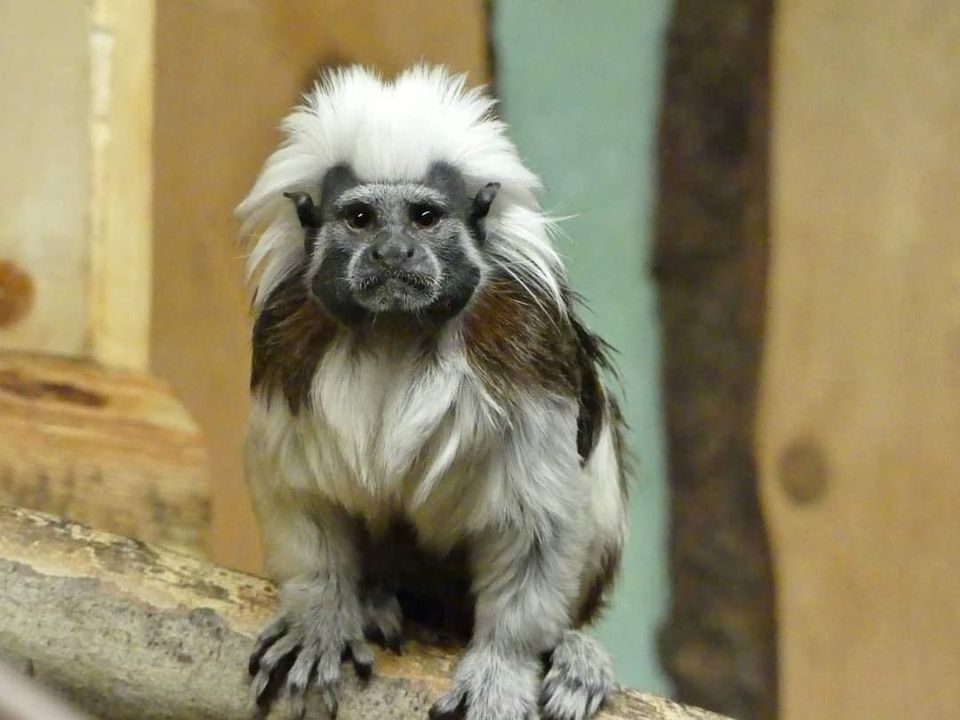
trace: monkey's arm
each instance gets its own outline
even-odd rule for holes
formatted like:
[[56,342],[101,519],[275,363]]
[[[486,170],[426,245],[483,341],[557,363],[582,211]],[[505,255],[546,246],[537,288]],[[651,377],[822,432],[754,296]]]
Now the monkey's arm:
[[283,690],[290,703],[291,718],[303,718],[305,711],[306,690],[315,682],[320,688],[329,713],[336,714],[341,663],[344,656],[351,659],[359,675],[369,677],[374,658],[363,637],[363,616],[358,596],[359,562],[355,527],[352,520],[340,509],[316,497],[294,492],[279,474],[279,468],[255,444],[247,448],[247,468],[270,571],[280,583],[280,607],[277,616],[262,632],[250,658],[251,690],[257,706],[265,712]]

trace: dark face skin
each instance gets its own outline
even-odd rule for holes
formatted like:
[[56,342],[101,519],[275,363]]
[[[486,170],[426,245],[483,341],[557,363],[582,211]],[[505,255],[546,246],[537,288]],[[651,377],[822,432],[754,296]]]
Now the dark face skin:
[[339,165],[328,171],[321,185],[319,207],[306,192],[287,195],[294,202],[305,233],[305,247],[311,262],[308,278],[311,297],[342,323],[352,326],[372,324],[377,319],[414,326],[436,325],[456,315],[468,304],[482,276],[481,246],[485,240],[483,222],[499,186],[491,182],[474,198],[469,198],[461,174],[449,165],[436,163],[421,182],[370,182],[358,180],[348,165]]

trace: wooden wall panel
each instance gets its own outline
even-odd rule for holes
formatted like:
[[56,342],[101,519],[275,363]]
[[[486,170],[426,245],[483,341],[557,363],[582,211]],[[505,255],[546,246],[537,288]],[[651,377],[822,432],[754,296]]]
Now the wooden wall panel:
[[90,215],[90,315],[89,352],[97,361],[115,367],[146,369],[149,357],[152,245],[152,143],[154,56],[154,0],[93,0],[90,36],[91,68],[91,99],[90,136],[92,148]]
[[391,73],[419,59],[442,62],[459,71],[469,71],[472,83],[485,81],[487,62],[485,5],[481,0],[402,0],[390,3],[373,0],[280,1],[254,0],[164,0],[157,4],[156,170],[152,366],[160,376],[170,381],[207,434],[215,480],[213,515],[213,557],[221,563],[247,570],[259,569],[259,550],[241,468],[239,448],[246,414],[249,346],[248,294],[242,280],[242,253],[234,243],[237,228],[231,213],[254,180],[258,167],[279,139],[275,127],[323,63],[365,62]]
[[0,213],[0,348],[51,352],[78,355],[85,351],[88,336],[89,234],[90,157],[89,126],[90,93],[89,20],[87,5],[69,0],[25,4],[19,0],[0,0],[0,174],[0,193],[5,208]]
[[772,531],[779,589],[782,716],[787,720],[955,717],[960,703],[960,520],[960,245],[957,234],[960,223],[960,5],[940,0],[781,0],[775,39],[772,227],[773,239],[768,338],[759,444],[765,506]]
[[0,102],[5,110],[0,117],[0,188],[7,210],[0,217],[0,348],[86,357],[113,366],[144,369],[147,363],[150,286],[151,139],[153,59],[153,0],[49,0],[33,3],[0,0]]

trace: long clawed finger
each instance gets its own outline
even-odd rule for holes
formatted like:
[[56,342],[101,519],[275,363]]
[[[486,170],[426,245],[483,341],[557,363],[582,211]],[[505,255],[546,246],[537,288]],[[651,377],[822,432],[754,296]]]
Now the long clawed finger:
[[400,656],[404,655],[403,646],[403,637],[401,633],[385,632],[379,625],[372,625],[365,628],[364,634],[366,639]]
[[468,706],[468,694],[464,691],[461,695],[451,694],[449,693],[438,700],[430,709],[428,715],[430,720],[462,720],[465,718]]
[[340,663],[349,660],[361,682],[367,683],[373,675],[374,656],[370,648],[362,638],[346,643],[339,657],[326,654],[318,643],[311,643],[304,646],[288,634],[288,624],[277,620],[260,635],[251,656],[248,669],[252,677],[251,694],[255,704],[255,718],[266,718],[281,692],[285,690],[291,720],[303,720],[306,715],[306,700],[309,687],[317,685],[330,720],[335,720],[339,710],[338,688],[340,680]]
[[283,636],[287,633],[289,626],[287,622],[282,618],[274,621],[260,634],[249,659],[248,668],[248,673],[252,677],[258,673],[262,659],[266,652]]
[[373,672],[374,656],[368,645],[362,640],[354,640],[348,644],[346,652],[352,662],[356,674],[361,681],[365,683],[371,679]]
[[300,650],[300,645],[295,645],[280,652],[273,652],[279,648],[276,643],[264,654],[258,671],[252,682],[251,691],[258,711],[266,716],[279,694]]

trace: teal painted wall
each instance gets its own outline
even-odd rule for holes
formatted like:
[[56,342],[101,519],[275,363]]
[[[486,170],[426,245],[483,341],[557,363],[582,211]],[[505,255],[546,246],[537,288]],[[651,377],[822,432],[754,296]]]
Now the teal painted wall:
[[659,382],[659,336],[654,289],[649,273],[655,173],[655,137],[660,88],[663,37],[668,15],[668,0],[497,0],[493,7],[498,93],[502,99],[502,111],[525,160],[545,180],[544,206],[556,215],[575,216],[561,224],[565,233],[560,249],[567,259],[573,286],[584,295],[591,309],[584,314],[589,324],[619,350],[618,363],[622,374],[625,410],[640,471],[631,502],[631,538],[624,560],[624,574],[612,606],[595,631],[615,656],[620,682],[651,691],[668,692],[669,687],[656,656],[656,635],[667,601],[665,458]]

